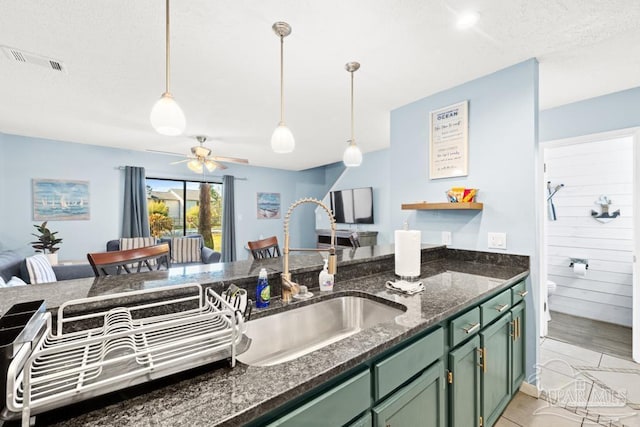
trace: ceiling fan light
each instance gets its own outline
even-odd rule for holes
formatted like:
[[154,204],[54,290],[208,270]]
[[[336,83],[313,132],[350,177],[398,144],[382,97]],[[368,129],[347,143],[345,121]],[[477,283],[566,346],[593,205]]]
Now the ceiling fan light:
[[150,116],[150,120],[152,125],[157,132],[164,135],[173,136],[181,135],[183,133],[186,126],[186,121],[185,116],[182,110],[170,93],[164,93],[160,99],[153,106]]
[[210,155],[211,154],[211,150],[205,147],[201,146],[195,146],[197,147],[192,147],[192,153],[197,157],[206,157]]
[[198,160],[196,159],[192,159],[194,160],[190,160],[187,164],[187,167],[192,171],[196,173],[202,173],[203,171],[203,167],[202,163]]
[[206,160],[204,164],[209,172],[211,172],[215,170],[217,166],[213,161],[209,160]]
[[348,146],[345,151],[343,155],[343,162],[345,166],[350,167],[357,167],[361,165],[363,157],[361,151],[357,145],[352,141]]
[[292,133],[289,129],[284,123],[280,123],[273,133],[271,139],[271,146],[272,150],[276,153],[289,153],[293,151],[295,147],[295,140]]

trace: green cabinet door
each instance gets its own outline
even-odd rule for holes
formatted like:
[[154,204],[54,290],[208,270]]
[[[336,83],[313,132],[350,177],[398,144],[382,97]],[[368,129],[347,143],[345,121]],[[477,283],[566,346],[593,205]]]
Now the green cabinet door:
[[511,390],[514,395],[518,390],[525,377],[525,343],[526,343],[524,331],[525,331],[525,303],[520,303],[511,310],[513,328],[512,347],[512,358],[511,371],[512,385]]
[[511,315],[507,313],[490,326],[480,332],[480,337],[482,350],[481,365],[482,363],[481,400],[482,414],[485,426],[492,426],[499,417],[501,413],[511,399],[511,334],[512,328]]
[[452,427],[470,427],[479,425],[480,409],[480,372],[479,359],[480,338],[477,336],[465,344],[457,348],[449,353],[449,409],[450,421],[449,425]]
[[444,412],[445,402],[445,389],[444,364],[440,361],[427,370],[416,379],[390,396],[381,403],[373,408],[373,427],[405,427],[410,426],[433,427],[444,427],[446,419]]

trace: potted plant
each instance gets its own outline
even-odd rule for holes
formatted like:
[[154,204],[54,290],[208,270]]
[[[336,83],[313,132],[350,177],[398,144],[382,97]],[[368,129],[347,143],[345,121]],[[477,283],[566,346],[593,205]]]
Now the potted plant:
[[40,225],[34,225],[39,234],[31,233],[39,240],[31,242],[32,247],[39,253],[42,252],[49,258],[51,265],[57,265],[58,261],[56,253],[59,249],[58,245],[62,242],[62,239],[56,237],[57,232],[53,232],[47,228],[47,220]]

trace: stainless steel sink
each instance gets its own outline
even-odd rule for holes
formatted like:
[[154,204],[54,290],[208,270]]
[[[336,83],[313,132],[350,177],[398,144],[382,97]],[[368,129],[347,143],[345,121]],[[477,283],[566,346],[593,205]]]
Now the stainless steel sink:
[[258,366],[269,366],[292,360],[378,324],[390,321],[404,313],[405,309],[395,308],[401,305],[392,306],[360,296],[342,296],[282,312],[247,322],[246,335],[252,340],[249,349],[236,358],[242,363]]

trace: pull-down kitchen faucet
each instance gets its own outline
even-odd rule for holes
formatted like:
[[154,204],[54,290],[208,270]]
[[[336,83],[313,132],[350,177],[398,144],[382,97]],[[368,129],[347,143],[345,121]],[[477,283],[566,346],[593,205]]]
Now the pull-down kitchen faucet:
[[[335,220],[329,208],[319,200],[311,198],[303,198],[293,203],[289,208],[284,221],[284,251],[282,281],[282,298],[283,302],[289,302],[292,296],[299,292],[299,285],[291,280],[291,274],[289,271],[289,251],[304,251],[329,252],[328,263],[328,270],[329,274],[336,274],[337,270],[337,264],[335,250],[335,233],[336,229]],[[329,249],[321,248],[289,248],[289,223],[291,215],[294,209],[305,203],[312,203],[317,205],[324,209],[329,218],[331,230],[330,245]]]

